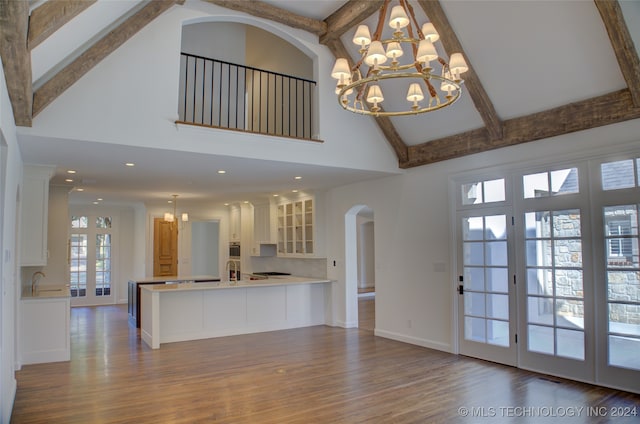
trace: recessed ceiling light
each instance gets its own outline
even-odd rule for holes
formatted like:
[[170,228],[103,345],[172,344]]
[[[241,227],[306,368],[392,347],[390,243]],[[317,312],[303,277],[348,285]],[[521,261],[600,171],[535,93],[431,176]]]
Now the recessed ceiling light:
[[229,206],[229,203],[224,203],[224,206]]
[[277,197],[280,195],[278,194],[273,194],[273,197]]
[[97,201],[103,201],[103,198],[97,198]]
[[125,163],[125,166],[130,167],[134,167],[135,165],[135,163],[129,162]]
[[100,203],[98,201],[94,201],[94,202],[92,203],[96,205]]
[[67,178],[63,181],[68,182],[69,182],[69,183],[74,181],[74,180],[70,178]]
[[250,202],[246,200],[242,203],[247,204]]
[[293,189],[292,191],[293,193],[297,193],[299,191],[297,189]]
[[66,171],[68,172],[66,173],[71,174],[75,174],[76,172],[76,170],[73,170],[71,169]]
[[302,178],[302,176],[295,176],[294,179],[297,180],[301,180]]
[[79,192],[83,192],[85,190],[82,188],[76,188],[78,189],[74,189]]
[[227,171],[220,169],[222,170],[218,170],[217,173],[220,174],[225,174],[226,172]]

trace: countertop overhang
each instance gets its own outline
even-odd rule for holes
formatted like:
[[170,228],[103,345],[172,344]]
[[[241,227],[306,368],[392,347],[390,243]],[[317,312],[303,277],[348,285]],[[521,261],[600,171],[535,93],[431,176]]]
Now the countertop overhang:
[[211,281],[220,280],[220,277],[211,275],[188,275],[186,276],[171,276],[151,277],[147,277],[140,279],[132,279],[129,281],[137,283],[164,283],[168,282],[173,283],[183,283],[205,281]]
[[254,280],[225,281],[206,283],[200,283],[184,282],[176,284],[154,285],[144,285],[140,289],[152,292],[171,291],[184,291],[205,290],[228,289],[238,288],[261,287],[290,285],[303,284],[308,284],[329,283],[331,280],[320,278],[292,276],[277,276],[264,279]]

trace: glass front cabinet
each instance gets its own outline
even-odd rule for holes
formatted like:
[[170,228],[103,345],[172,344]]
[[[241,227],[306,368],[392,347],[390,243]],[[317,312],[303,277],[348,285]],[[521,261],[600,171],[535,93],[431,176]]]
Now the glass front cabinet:
[[279,256],[297,256],[314,255],[314,203],[312,198],[306,198],[280,204],[277,209],[278,235],[277,243]]

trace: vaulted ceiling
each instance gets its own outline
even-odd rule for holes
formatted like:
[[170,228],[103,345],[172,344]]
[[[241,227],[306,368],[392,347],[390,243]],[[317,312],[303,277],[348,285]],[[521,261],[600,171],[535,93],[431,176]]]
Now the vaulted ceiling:
[[[440,34],[442,46],[446,52],[462,52],[471,68],[464,76],[464,99],[454,117],[440,113],[418,118],[373,118],[396,153],[400,168],[407,168],[633,119],[640,118],[640,62],[634,40],[640,38],[637,27],[631,32],[627,22],[640,17],[639,2],[613,0],[540,2],[451,1],[416,0],[419,15],[432,22]],[[170,7],[186,0],[157,0],[139,3],[134,13],[123,19],[101,38],[88,41],[83,51],[36,85],[32,76],[31,51],[72,19],[94,4],[96,0],[60,0],[39,2],[0,0],[0,52],[17,126],[31,126],[32,119],[75,82],[138,31]],[[272,20],[291,27],[311,32],[338,57],[349,57],[352,62],[357,61],[357,52],[349,41],[357,24],[372,21],[385,0],[314,1],[292,0],[256,1],[206,0],[216,5]]]

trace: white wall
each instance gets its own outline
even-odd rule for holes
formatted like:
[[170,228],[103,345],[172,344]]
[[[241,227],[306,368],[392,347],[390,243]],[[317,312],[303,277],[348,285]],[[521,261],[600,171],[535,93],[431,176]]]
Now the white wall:
[[[178,275],[192,275],[191,261],[192,247],[192,226],[194,222],[203,221],[219,221],[218,262],[218,268],[221,273],[228,258],[229,232],[229,212],[227,207],[212,203],[197,203],[179,202],[178,207],[178,216],[183,212],[189,213],[189,221],[180,224],[178,234]],[[169,207],[150,206],[146,209],[145,224],[145,265],[143,274],[133,276],[129,278],[139,278],[147,276],[153,276],[153,226],[154,218],[162,218],[165,212],[169,212]]]
[[[181,48],[181,52],[220,60],[238,64],[245,64],[245,28],[241,25],[235,23],[225,22],[200,22],[190,25],[185,25],[182,33]],[[219,47],[224,45],[224,49]]]
[[[247,23],[270,31],[291,43],[311,57],[315,64],[315,79],[320,86],[333,86],[334,82],[329,75],[335,59],[327,48],[318,44],[316,36],[301,30],[296,30],[255,17],[248,16],[204,2],[188,2],[181,6],[175,6],[157,18],[98,64],[35,117],[32,128],[21,128],[20,132],[29,135],[75,139],[214,154],[352,168],[397,172],[397,158],[373,121],[354,114],[346,114],[337,103],[332,90],[318,90],[319,110],[323,111],[319,128],[319,136],[324,143],[306,142],[274,137],[265,138],[239,132],[175,125],[178,115],[178,88],[182,25],[209,20]],[[219,49],[225,49],[225,44],[210,40]]]
[[191,234],[192,238],[191,247],[191,275],[210,275],[219,276],[219,227],[219,222],[215,221],[195,221],[191,223]]
[[[366,205],[373,209],[375,217],[376,334],[420,345],[447,351],[454,350],[453,329],[453,304],[455,296],[455,276],[451,270],[452,265],[450,232],[451,218],[456,213],[449,208],[449,177],[454,174],[475,169],[506,164],[514,166],[522,161],[547,160],[586,154],[590,150],[616,151],[625,143],[640,143],[640,120],[623,123],[525,144],[411,169],[405,175],[390,177],[336,188],[327,192],[327,253],[328,277],[337,280],[333,289],[334,321],[337,325],[348,324],[353,316],[346,310],[345,243],[345,213],[355,205]],[[355,281],[349,290],[356,290]]]
[[3,69],[0,62],[0,161],[4,187],[0,204],[1,231],[0,238],[0,273],[2,278],[0,296],[0,423],[8,423],[10,418],[16,389],[15,371],[16,367],[16,320],[20,281],[18,273],[19,253],[17,235],[17,229],[19,225],[17,199],[17,195],[21,181],[23,164],[17,142],[16,129],[11,105],[8,95]]

